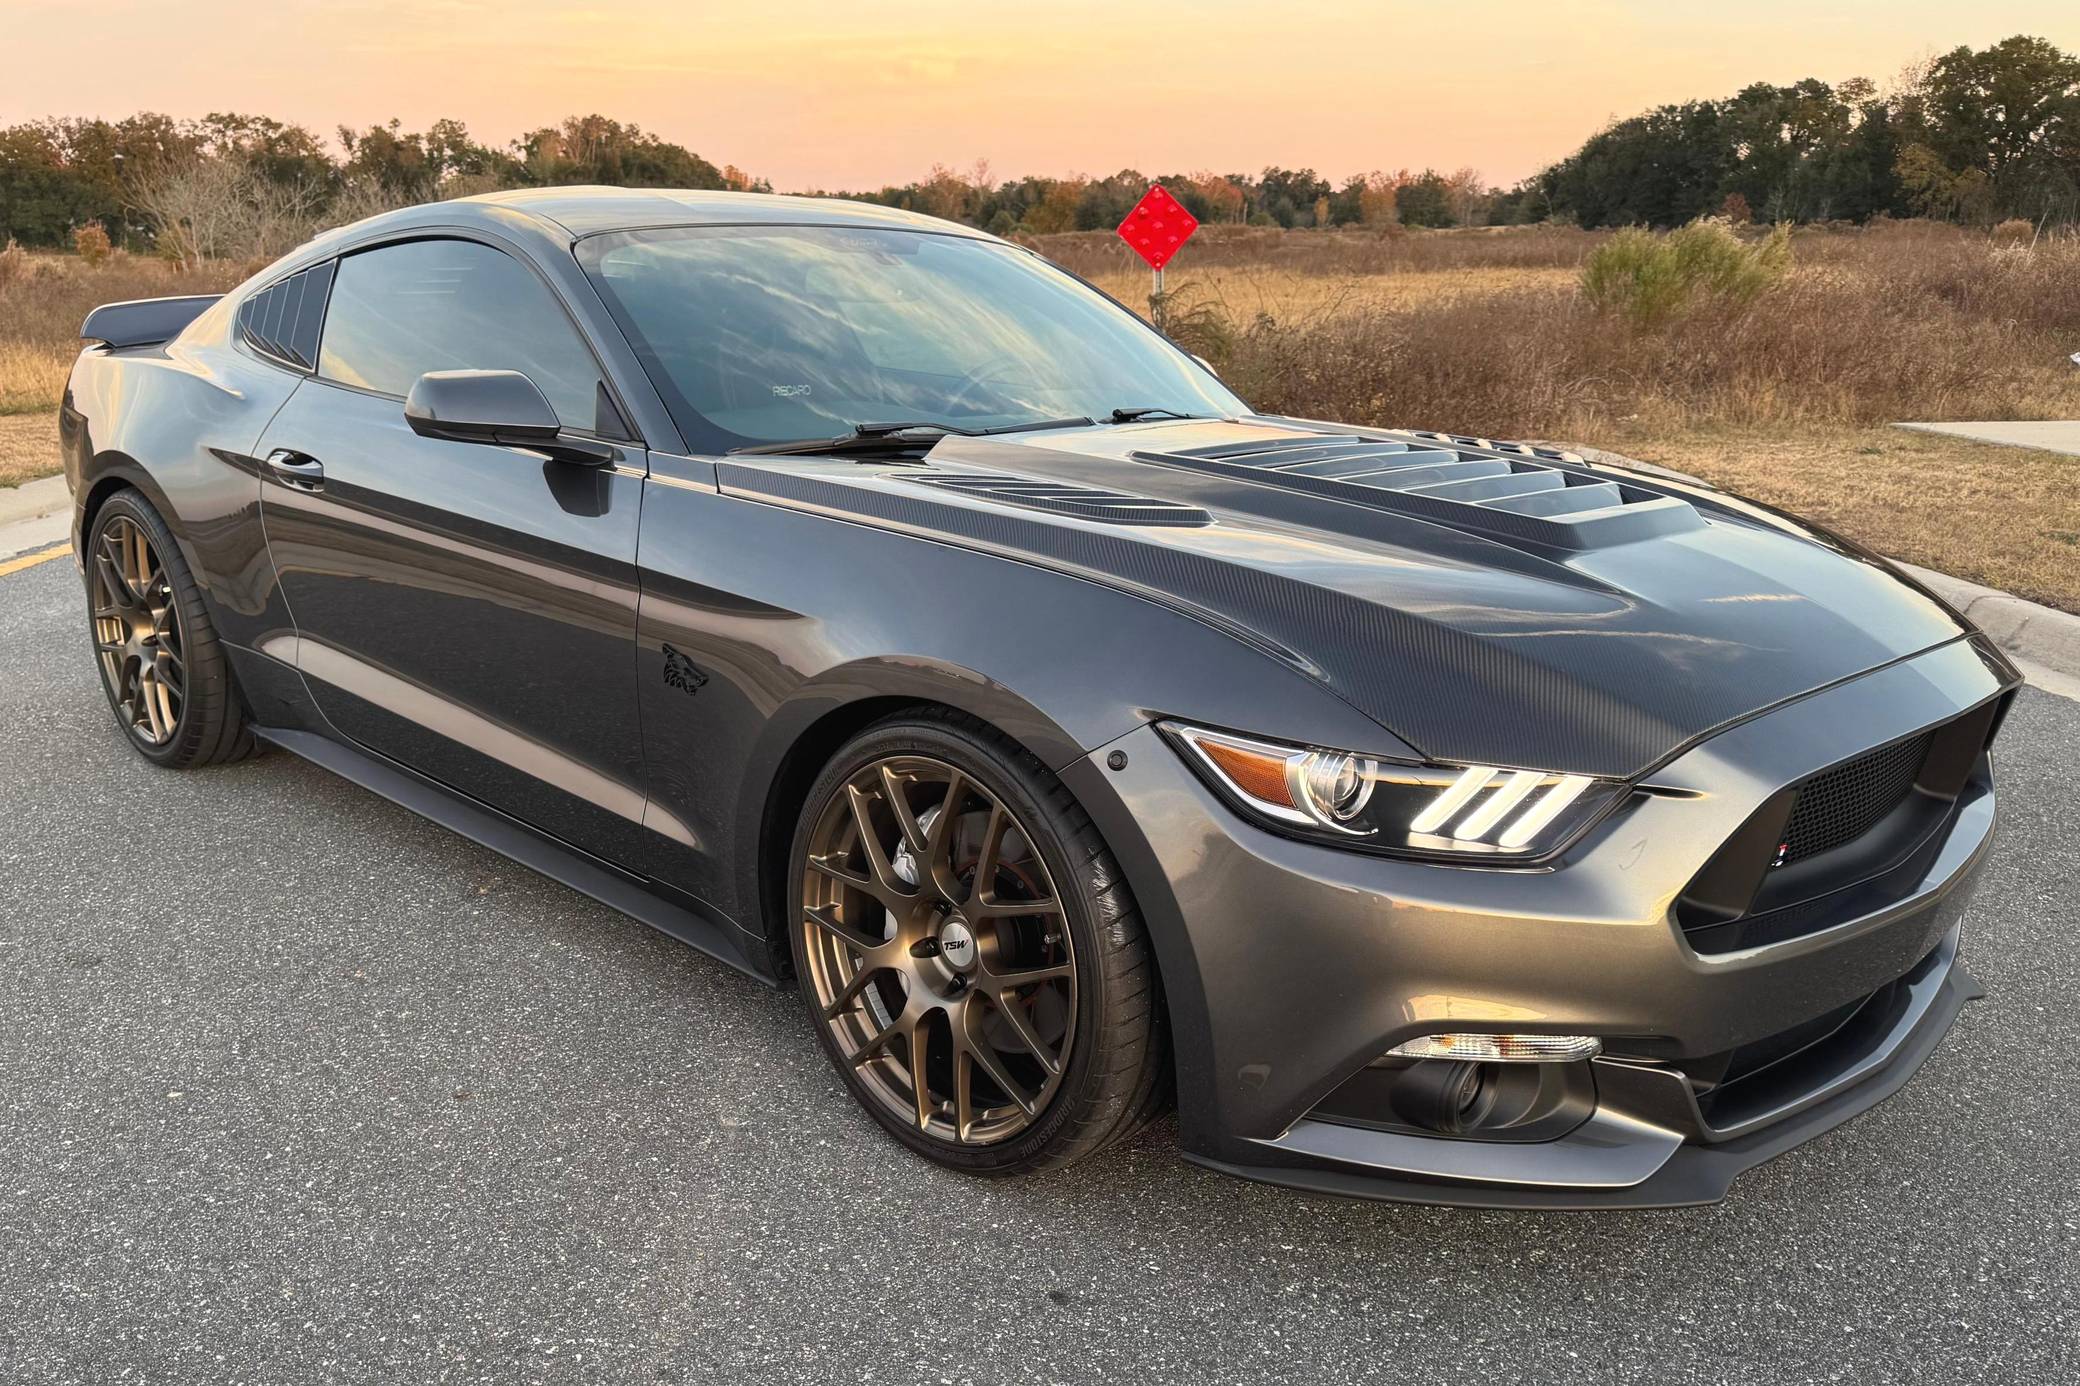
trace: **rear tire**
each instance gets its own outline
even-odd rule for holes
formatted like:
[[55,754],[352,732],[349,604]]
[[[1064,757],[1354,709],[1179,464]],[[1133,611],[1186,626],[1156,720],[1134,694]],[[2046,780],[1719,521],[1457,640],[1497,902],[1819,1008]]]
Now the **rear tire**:
[[876,724],[842,747],[808,792],[790,856],[788,934],[801,993],[820,1042],[854,1097],[900,1142],[942,1166],[986,1176],[1023,1174],[1071,1164],[1140,1129],[1157,1109],[1169,1063],[1154,956],[1125,880],[1104,841],[1065,787],[1033,756],[985,725],[957,714],[918,713]]
[[129,488],[110,495],[97,512],[85,548],[90,633],[105,694],[126,741],[144,758],[173,769],[233,762],[252,754],[256,745],[226,655],[188,567],[167,525],[141,493]]

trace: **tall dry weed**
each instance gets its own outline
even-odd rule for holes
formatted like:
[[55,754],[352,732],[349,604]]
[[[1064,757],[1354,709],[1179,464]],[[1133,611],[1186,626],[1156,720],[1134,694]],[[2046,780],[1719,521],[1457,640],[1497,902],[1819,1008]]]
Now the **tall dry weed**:
[[1995,248],[1983,237],[1886,231],[1866,237],[1798,238],[1801,255],[1817,243],[1821,252],[1749,303],[1716,297],[1646,330],[1596,309],[1578,289],[1549,282],[1386,307],[1370,304],[1300,327],[1267,315],[1234,326],[1222,373],[1255,406],[1280,412],[1506,436],[1614,437],[1714,426],[1862,425],[1908,419],[2080,417],[2080,375],[2066,359],[2080,344],[2080,240],[2054,240],[2031,247]]
[[242,267],[209,262],[191,272],[180,272],[160,260],[116,254],[96,268],[73,256],[34,254],[16,248],[0,251],[0,414],[54,408],[58,403],[69,367],[79,347],[78,330],[88,311],[105,302],[180,294],[223,292],[243,279]]

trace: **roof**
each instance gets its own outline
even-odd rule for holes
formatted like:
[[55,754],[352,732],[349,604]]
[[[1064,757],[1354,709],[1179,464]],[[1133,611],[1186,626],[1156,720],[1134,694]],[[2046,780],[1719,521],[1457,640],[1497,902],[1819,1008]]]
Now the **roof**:
[[558,225],[574,236],[650,227],[713,224],[784,223],[892,227],[979,237],[984,235],[970,227],[908,211],[843,199],[724,191],[584,186],[514,189],[460,200],[506,207]]

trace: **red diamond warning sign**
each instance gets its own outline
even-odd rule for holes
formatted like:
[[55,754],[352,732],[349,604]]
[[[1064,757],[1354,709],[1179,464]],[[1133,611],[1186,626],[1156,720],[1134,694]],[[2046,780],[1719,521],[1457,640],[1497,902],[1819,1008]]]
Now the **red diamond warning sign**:
[[1199,221],[1158,183],[1152,186],[1119,226],[1117,232],[1153,269],[1161,270],[1198,228]]

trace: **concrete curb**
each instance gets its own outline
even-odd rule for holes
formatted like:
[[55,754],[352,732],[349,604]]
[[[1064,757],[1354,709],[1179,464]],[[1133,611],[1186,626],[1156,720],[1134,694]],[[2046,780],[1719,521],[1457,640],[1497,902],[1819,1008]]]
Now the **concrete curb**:
[[28,482],[18,487],[0,488],[0,527],[70,509],[71,497],[65,478],[59,475]]
[[[2080,617],[1994,589],[1894,559],[1894,564],[1963,613],[2012,659],[2032,685],[2080,701]],[[1708,487],[1710,483],[1689,474],[1606,451],[1566,444],[1553,444],[1570,449],[1589,463],[1628,468],[1682,482]]]
[[1896,565],[1962,612],[2015,662],[2031,684],[2069,698],[2080,699],[2080,617],[2025,600],[2008,593],[1895,560]]

